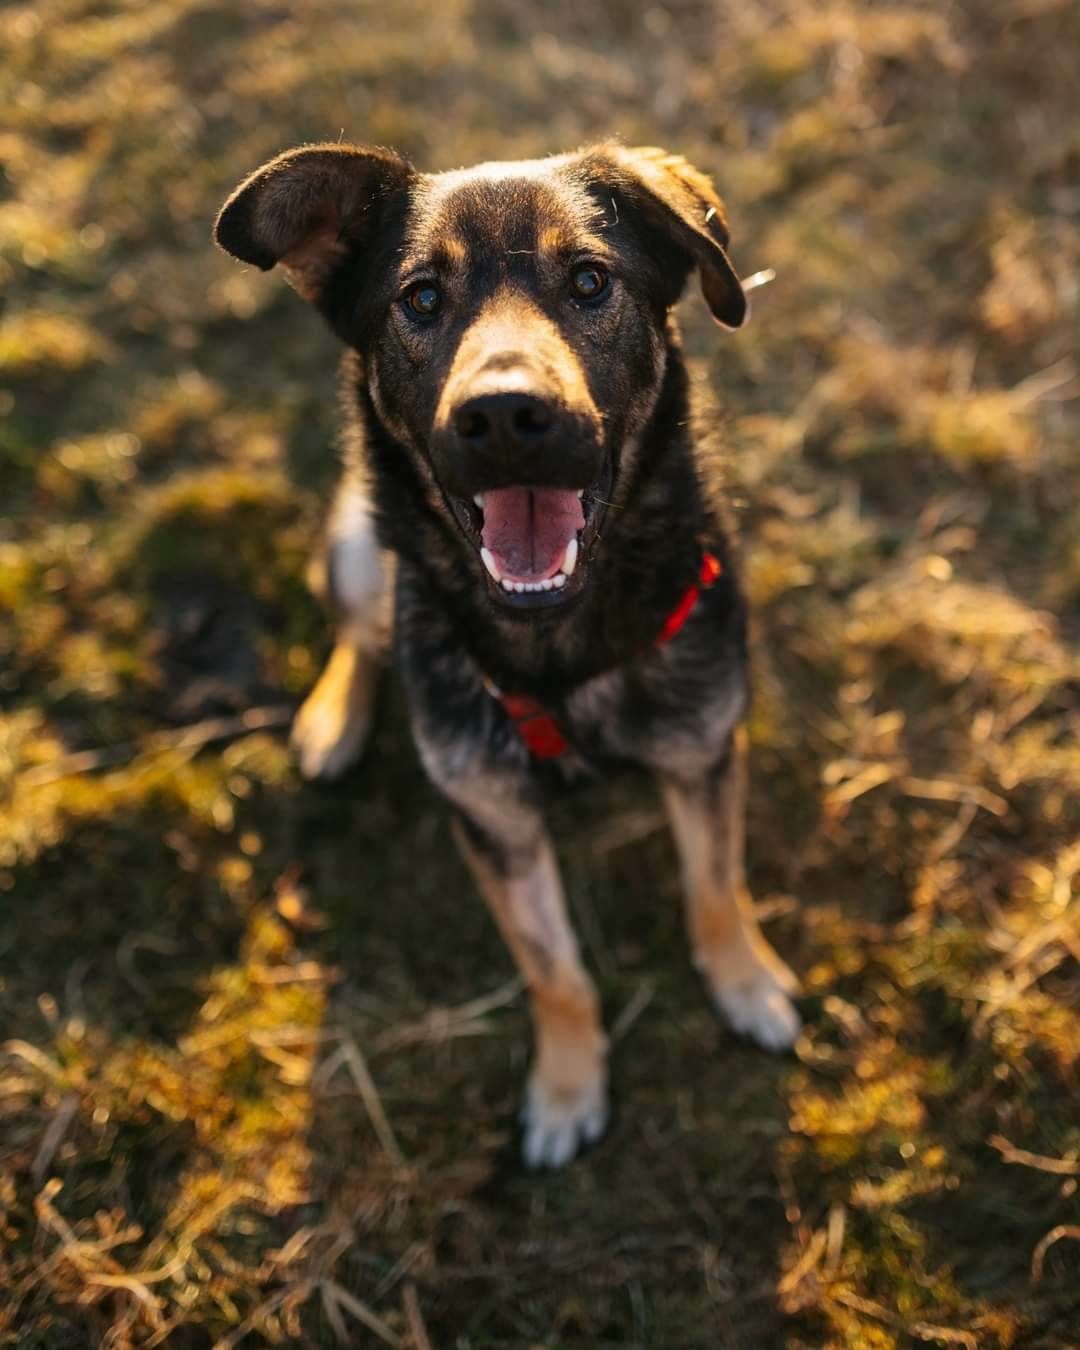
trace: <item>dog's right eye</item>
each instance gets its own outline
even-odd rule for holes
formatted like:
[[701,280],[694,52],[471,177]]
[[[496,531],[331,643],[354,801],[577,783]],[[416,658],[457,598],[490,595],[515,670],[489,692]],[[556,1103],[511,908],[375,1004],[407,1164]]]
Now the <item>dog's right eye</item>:
[[420,282],[409,289],[403,298],[406,306],[412,314],[425,318],[433,316],[438,310],[441,304],[441,293],[436,286],[428,282]]
[[577,299],[589,301],[598,300],[608,290],[609,280],[607,273],[599,266],[590,264],[580,267],[574,271],[570,281],[572,295]]

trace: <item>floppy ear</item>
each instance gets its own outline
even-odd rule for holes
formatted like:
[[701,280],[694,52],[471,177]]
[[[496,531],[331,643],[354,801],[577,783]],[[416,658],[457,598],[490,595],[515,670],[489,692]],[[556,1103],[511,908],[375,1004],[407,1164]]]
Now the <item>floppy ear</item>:
[[636,204],[650,224],[668,236],[698,268],[704,297],[715,320],[731,330],[740,327],[749,308],[743,290],[726,252],[729,234],[724,208],[709,178],[683,158],[656,147],[627,147],[608,143],[594,152],[616,169],[615,184]]
[[381,198],[406,185],[415,172],[409,162],[390,150],[326,143],[287,151],[259,168],[234,191],[221,210],[213,230],[216,243],[233,256],[267,271],[280,263],[289,282],[308,301],[318,301],[328,278],[352,248],[363,243]]

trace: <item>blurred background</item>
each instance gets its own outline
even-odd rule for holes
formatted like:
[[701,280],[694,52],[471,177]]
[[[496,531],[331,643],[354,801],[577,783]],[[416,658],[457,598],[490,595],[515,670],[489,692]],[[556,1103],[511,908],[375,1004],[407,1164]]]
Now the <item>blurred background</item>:
[[[1080,683],[1080,389],[1075,348],[1080,297],[1080,7],[1071,1],[521,0],[248,0],[41,0],[0,10],[0,1344],[26,1347],[388,1344],[401,1347],[1074,1346],[1080,1341],[1080,931]],[[610,134],[679,151],[713,176],[728,204],[739,271],[776,270],[745,332],[720,335],[694,293],[682,308],[694,376],[721,398],[756,618],[749,868],[771,938],[804,980],[806,1033],[788,1060],[745,1046],[712,1017],[685,954],[674,853],[651,789],[633,781],[590,791],[552,813],[572,905],[614,1034],[615,1119],[605,1143],[561,1176],[531,1178],[516,1163],[514,1112],[527,1058],[528,1018],[507,957],[450,844],[445,811],[418,770],[392,677],[367,759],[334,789],[301,783],[285,746],[285,723],[327,654],[329,630],[303,579],[335,473],[334,342],[288,287],[215,253],[209,227],[225,194],[265,157],[308,139],[394,144],[426,169],[555,152]]]

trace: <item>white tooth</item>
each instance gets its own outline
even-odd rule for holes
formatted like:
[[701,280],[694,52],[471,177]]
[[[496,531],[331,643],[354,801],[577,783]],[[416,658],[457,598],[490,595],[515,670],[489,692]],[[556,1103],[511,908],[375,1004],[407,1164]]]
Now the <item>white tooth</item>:
[[513,592],[514,588],[514,583],[503,577],[501,584],[504,590],[508,592]]
[[480,550],[481,558],[486,568],[495,581],[498,582],[502,580],[502,575],[497,563],[491,551],[485,547]]
[[579,500],[583,498],[584,489],[580,489],[576,491],[576,495]]
[[553,580],[553,584],[556,589],[562,588],[566,583],[567,577],[561,572],[556,574]]
[[562,571],[568,576],[572,574],[575,568],[578,554],[578,542],[576,537],[573,537],[567,545],[562,564]]
[[525,584],[521,582],[514,582],[514,588],[515,592],[520,593],[525,590]]
[[473,500],[476,505],[482,510],[484,506],[484,500],[485,494],[479,493],[474,495]]
[[553,580],[550,578],[545,578],[540,584],[544,591],[551,591],[553,584]]

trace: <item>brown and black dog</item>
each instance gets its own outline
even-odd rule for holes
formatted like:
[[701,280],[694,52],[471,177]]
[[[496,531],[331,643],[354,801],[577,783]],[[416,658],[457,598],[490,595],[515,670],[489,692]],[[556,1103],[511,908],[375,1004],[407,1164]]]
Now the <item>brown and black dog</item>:
[[690,940],[710,992],[735,1027],[771,1049],[789,1046],[798,1031],[793,976],[761,934],[743,881],[745,609],[723,520],[723,502],[704,442],[693,434],[688,380],[671,311],[695,268],[714,319],[735,330],[747,314],[744,292],[728,258],[725,212],[709,180],[679,156],[609,143],[550,158],[426,175],[391,150],[343,145],[304,146],[267,163],[234,191],[217,220],[216,241],[234,257],[267,270],[277,265],[344,340],[345,477],[330,520],[326,576],[338,623],[334,655],[295,723],[294,739],[305,774],[334,776],[360,751],[368,729],[375,677],[392,628],[419,751],[428,773],[454,806],[460,846],[530,989],[536,1050],[524,1108],[524,1156],[531,1165],[560,1166],[603,1132],[607,1116],[606,1045],[594,990],[567,919],[560,877],[540,811],[543,789],[583,770],[633,763],[657,775],[682,859]]

